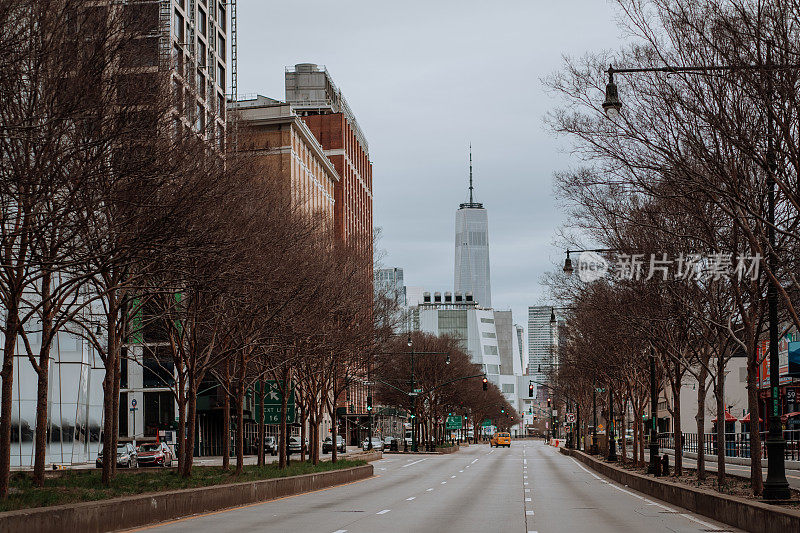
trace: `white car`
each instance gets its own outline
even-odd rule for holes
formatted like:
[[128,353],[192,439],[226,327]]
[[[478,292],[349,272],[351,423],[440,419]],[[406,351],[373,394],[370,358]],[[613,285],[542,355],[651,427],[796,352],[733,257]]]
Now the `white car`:
[[[372,450],[383,451],[384,447],[384,443],[381,439],[377,437],[372,437]],[[365,452],[369,449],[369,439],[366,439],[362,444],[362,448]]]

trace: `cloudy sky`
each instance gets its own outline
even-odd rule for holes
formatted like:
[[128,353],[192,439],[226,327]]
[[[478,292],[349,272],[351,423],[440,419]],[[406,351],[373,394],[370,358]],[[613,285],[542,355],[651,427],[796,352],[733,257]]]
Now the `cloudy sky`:
[[454,218],[458,204],[468,198],[468,144],[472,142],[476,199],[488,209],[493,301],[495,309],[513,309],[515,321],[527,327],[527,306],[543,303],[548,294],[540,285],[541,274],[563,261],[563,251],[553,246],[556,230],[564,222],[553,198],[552,173],[571,164],[566,140],[553,138],[544,128],[541,117],[558,102],[546,94],[540,79],[560,68],[563,55],[580,56],[584,53],[619,48],[622,40],[613,3],[605,0],[291,0],[239,0],[239,93],[284,98],[284,67],[305,61],[325,65],[348,100],[368,140],[374,168],[374,224],[384,231],[379,247],[385,250],[384,265],[404,268],[406,284],[434,290],[452,290],[454,273]]

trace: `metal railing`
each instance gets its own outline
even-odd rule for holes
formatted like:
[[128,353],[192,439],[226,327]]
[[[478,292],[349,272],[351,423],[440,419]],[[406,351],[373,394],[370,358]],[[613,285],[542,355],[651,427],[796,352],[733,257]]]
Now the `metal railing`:
[[[750,437],[748,433],[726,433],[723,447],[725,456],[746,458],[750,458]],[[785,458],[789,460],[800,460],[800,429],[783,430],[783,436],[786,442]],[[707,455],[718,455],[718,439],[716,433],[704,433],[703,453]],[[682,451],[687,452],[697,453],[699,441],[697,433],[683,433]],[[674,433],[661,433],[658,437],[660,447],[675,450],[675,444]],[[761,432],[761,456],[766,459],[766,451],[765,440],[768,432]]]

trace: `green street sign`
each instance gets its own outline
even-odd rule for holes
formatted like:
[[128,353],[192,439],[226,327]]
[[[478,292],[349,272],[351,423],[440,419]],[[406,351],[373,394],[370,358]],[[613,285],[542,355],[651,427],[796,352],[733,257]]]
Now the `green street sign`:
[[446,421],[445,428],[449,430],[456,430],[462,428],[462,417],[458,415],[449,415]]
[[484,427],[488,427],[493,425],[491,420],[490,419],[486,419],[480,424]]
[[[281,408],[282,398],[279,383],[275,381],[265,381],[264,404],[264,422],[267,424],[280,424],[281,420]],[[295,400],[294,390],[292,388],[287,404],[287,423],[293,423],[296,417]],[[256,395],[256,419],[258,419],[260,408],[260,403]]]

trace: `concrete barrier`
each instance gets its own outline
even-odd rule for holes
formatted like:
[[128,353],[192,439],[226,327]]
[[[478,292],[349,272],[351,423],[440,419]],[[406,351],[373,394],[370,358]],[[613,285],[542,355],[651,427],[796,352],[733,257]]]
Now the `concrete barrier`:
[[24,531],[43,533],[60,533],[64,532],[99,533],[135,528],[202,513],[210,512],[302,493],[368,478],[373,475],[373,465],[366,465],[345,469],[290,477],[156,493],[74,504],[22,510],[0,513],[0,533],[18,533]]
[[772,533],[780,531],[800,531],[800,512],[742,498],[726,495],[713,491],[688,486],[680,483],[668,481],[662,478],[658,479],[615,467],[578,451],[561,448],[561,453],[573,457],[589,466],[596,471],[617,482],[641,492],[672,504],[713,519],[754,533]]

